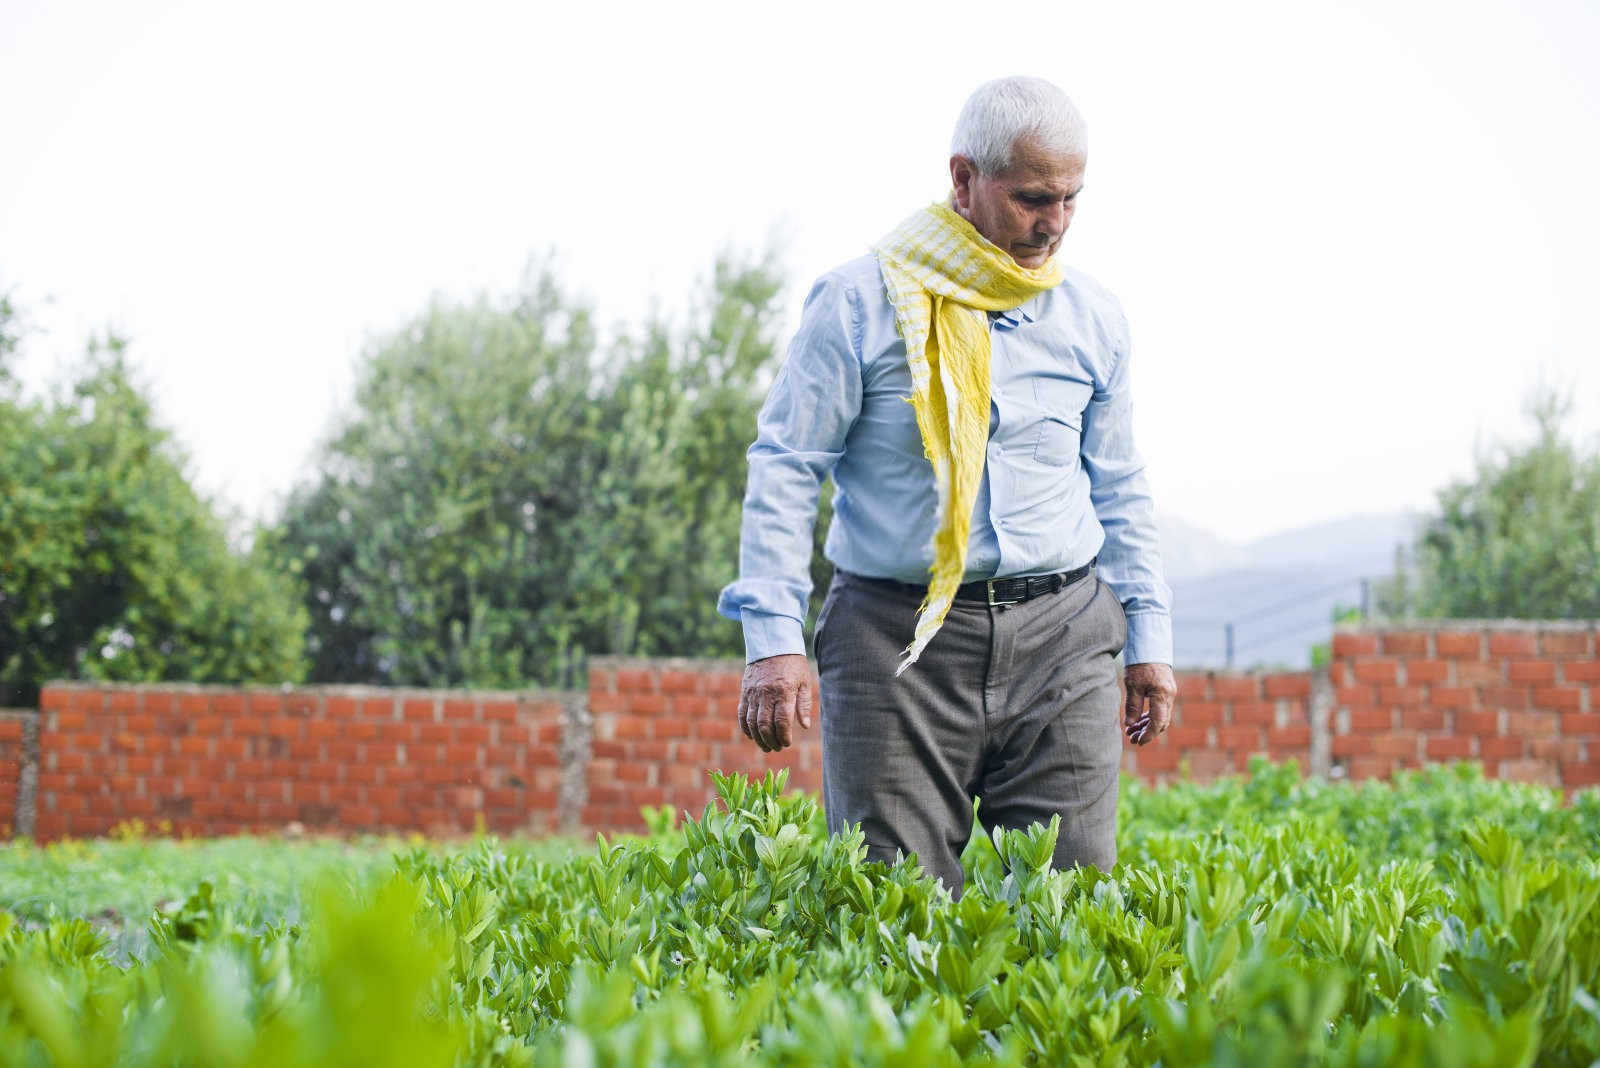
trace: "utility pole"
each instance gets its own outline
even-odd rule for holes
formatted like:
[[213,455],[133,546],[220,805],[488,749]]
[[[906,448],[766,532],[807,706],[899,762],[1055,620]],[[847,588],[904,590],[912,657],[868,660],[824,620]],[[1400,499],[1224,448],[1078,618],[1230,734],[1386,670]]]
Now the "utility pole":
[[1234,623],[1230,621],[1225,624],[1225,659],[1226,669],[1232,670],[1234,663]]

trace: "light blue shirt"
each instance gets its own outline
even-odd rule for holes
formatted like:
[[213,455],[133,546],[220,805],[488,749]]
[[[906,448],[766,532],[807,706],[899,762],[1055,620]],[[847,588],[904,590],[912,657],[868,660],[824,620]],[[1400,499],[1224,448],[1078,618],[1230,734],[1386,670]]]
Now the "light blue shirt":
[[[804,650],[803,623],[811,590],[809,564],[820,483],[831,474],[837,489],[824,553],[836,567],[855,574],[927,584],[937,512],[936,490],[911,403],[911,375],[875,255],[867,255],[819,278],[806,300],[799,329],[760,413],[756,440],[748,451],[749,473],[742,518],[740,577],[721,592],[718,612],[743,624],[747,661]],[[991,414],[988,453],[971,523],[966,580],[1069,571],[1099,556],[1099,572],[1126,609],[1128,627],[1125,663],[1172,662],[1170,591],[1163,579],[1152,502],[1132,434],[1127,322],[1116,299],[1091,278],[1068,268],[1063,282],[1009,312],[991,314]]]

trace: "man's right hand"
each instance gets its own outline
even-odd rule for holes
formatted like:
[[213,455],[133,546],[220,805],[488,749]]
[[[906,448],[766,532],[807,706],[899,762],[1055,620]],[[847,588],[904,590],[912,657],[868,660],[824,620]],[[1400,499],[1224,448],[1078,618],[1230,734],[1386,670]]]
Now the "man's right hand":
[[738,712],[741,730],[765,751],[772,752],[788,747],[792,741],[792,722],[797,721],[802,728],[811,729],[812,711],[817,705],[816,683],[807,658],[799,654],[783,654],[755,661],[747,665],[743,677]]

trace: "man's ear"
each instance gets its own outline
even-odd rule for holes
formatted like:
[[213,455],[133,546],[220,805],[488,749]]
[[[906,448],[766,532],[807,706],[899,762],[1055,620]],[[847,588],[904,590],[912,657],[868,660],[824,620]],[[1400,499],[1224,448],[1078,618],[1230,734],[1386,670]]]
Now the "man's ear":
[[959,155],[951,157],[949,163],[953,192],[954,207],[958,213],[965,217],[970,209],[972,186],[977,177],[977,169],[970,159]]

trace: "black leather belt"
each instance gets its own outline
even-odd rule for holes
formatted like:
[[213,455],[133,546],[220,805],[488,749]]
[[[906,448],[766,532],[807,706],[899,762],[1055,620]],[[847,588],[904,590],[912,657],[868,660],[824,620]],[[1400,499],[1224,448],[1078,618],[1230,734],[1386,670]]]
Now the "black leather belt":
[[[1014,604],[1057,591],[1077,582],[1089,574],[1097,562],[1096,557],[1087,564],[1070,571],[1045,575],[992,579],[969,582],[958,587],[955,596],[957,600],[982,602],[995,606]],[[854,576],[865,582],[890,586],[925,597],[928,587],[891,580],[862,576]]]

